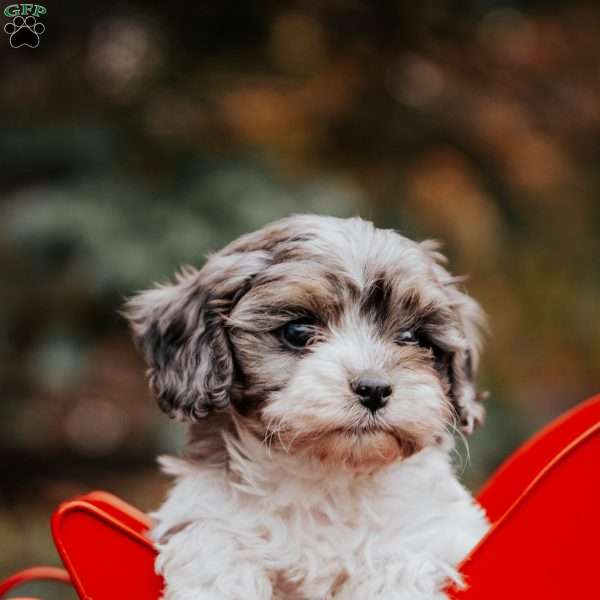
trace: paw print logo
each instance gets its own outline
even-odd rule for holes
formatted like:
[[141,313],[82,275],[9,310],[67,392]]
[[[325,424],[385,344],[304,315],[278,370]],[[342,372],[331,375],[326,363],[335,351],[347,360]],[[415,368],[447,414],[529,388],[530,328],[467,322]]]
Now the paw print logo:
[[24,46],[32,48],[38,47],[40,40],[40,35],[44,34],[45,28],[44,24],[38,21],[35,16],[31,15],[24,17],[20,16],[15,16],[12,21],[5,25],[4,30],[9,36],[10,47],[17,48]]

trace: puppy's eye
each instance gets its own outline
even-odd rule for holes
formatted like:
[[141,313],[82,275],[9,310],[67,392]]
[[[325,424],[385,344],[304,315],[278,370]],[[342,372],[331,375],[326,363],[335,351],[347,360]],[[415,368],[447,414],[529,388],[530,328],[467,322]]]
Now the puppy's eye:
[[301,320],[288,323],[281,328],[281,337],[288,346],[297,349],[306,347],[316,333],[314,323],[313,321],[306,319]]
[[416,331],[412,330],[405,330],[398,335],[395,339],[395,342],[400,345],[418,345],[421,341],[418,339]]

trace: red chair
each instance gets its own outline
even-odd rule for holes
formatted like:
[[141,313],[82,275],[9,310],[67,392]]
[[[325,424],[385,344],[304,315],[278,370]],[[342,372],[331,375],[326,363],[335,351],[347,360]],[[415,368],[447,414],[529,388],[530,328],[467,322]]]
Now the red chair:
[[490,517],[492,529],[464,561],[460,569],[467,586],[464,590],[452,589],[448,593],[456,600],[504,600],[509,597],[513,600],[539,598],[546,600],[600,598],[600,588],[596,572],[600,550],[600,396],[596,396],[552,423],[518,450],[498,471],[483,488],[478,497]]
[[[555,599],[600,597],[600,590],[595,571],[598,561],[600,541],[600,394],[582,404],[553,422],[512,455],[482,489],[478,498],[490,517],[492,529],[460,567],[468,587],[448,589],[448,594],[455,600]],[[44,567],[25,570],[0,583],[0,599],[17,584],[39,579],[48,579],[72,584],[81,600],[159,600],[163,582],[153,569],[155,551],[147,535],[150,523],[146,515],[106,492],[93,492],[60,505],[52,518],[52,532],[57,549],[66,570]]]

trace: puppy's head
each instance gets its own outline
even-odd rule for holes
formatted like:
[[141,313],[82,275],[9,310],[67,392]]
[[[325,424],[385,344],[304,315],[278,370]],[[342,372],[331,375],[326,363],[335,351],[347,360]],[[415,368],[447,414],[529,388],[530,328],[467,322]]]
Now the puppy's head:
[[362,220],[297,215],[242,237],[211,257],[200,271],[185,269],[174,283],[139,294],[129,302],[126,311],[138,344],[148,363],[150,384],[162,409],[174,417],[196,422],[215,412],[237,413],[237,420],[272,447],[290,453],[304,453],[325,462],[355,467],[383,465],[446,439],[449,424],[456,422],[469,434],[484,415],[473,386],[479,351],[479,327],[483,317],[478,305],[457,287],[456,280],[442,267],[443,259],[432,242],[416,243],[390,230],[380,230]]

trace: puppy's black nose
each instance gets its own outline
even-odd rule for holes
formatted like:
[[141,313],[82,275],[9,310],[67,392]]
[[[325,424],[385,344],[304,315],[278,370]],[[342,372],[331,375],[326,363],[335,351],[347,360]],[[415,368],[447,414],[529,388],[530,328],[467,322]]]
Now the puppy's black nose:
[[351,387],[354,392],[359,398],[362,404],[373,413],[387,404],[388,398],[392,392],[392,387],[388,382],[380,378],[374,377],[364,376],[356,379],[351,383]]

